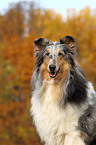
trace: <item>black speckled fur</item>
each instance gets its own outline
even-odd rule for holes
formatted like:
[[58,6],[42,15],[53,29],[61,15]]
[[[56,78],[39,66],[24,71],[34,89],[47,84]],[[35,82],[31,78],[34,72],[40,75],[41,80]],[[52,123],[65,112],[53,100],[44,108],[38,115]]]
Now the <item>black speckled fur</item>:
[[[72,103],[78,106],[85,103],[86,104],[88,95],[87,92],[87,85],[88,81],[85,78],[81,69],[77,63],[75,59],[74,54],[77,52],[68,49],[67,44],[63,45],[63,42],[61,38],[60,40],[63,50],[64,54],[64,59],[68,62],[70,67],[66,77],[66,82],[65,86],[63,90],[64,93],[63,94],[60,101],[61,106],[64,107],[64,106],[67,102]],[[83,114],[79,119],[79,124],[78,129],[79,129],[87,135],[87,140],[85,140],[86,144],[87,145],[96,145],[96,94],[91,94],[93,99],[93,103],[88,105],[87,109],[85,110]],[[44,54],[46,47],[46,45],[50,45],[52,44],[47,44],[43,46],[42,45],[42,50],[36,54],[36,65],[35,63],[36,71],[36,75],[39,75],[40,71],[39,69],[44,60]],[[74,43],[75,41],[72,36],[68,36],[67,38],[71,38],[71,39]],[[42,39],[42,37],[39,41],[39,44]],[[37,39],[35,43],[37,44],[38,40]]]

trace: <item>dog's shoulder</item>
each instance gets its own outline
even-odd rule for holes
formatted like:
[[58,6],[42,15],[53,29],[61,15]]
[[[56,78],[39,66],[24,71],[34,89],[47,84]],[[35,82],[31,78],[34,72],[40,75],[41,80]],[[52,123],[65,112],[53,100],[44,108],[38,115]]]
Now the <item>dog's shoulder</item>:
[[84,111],[84,112],[79,119],[79,124],[80,130],[81,130],[85,133],[87,134],[87,144],[90,145],[95,145],[94,142],[96,143],[96,93],[92,84],[93,83],[88,82],[87,87],[87,103],[86,101],[87,107]]

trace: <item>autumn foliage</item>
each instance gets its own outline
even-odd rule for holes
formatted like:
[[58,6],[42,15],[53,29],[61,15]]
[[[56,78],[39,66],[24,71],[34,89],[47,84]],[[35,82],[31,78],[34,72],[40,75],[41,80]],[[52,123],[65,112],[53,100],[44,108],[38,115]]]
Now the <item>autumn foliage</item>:
[[96,90],[96,10],[92,10],[88,7],[81,10],[77,15],[75,9],[67,11],[67,15],[65,21],[61,15],[52,10],[45,10],[38,7],[36,3],[32,2],[20,2],[15,4],[11,4],[4,14],[0,14],[0,145],[40,145],[40,140],[36,133],[36,132],[32,124],[32,119],[30,116],[30,108],[31,88],[30,81],[34,66],[35,61],[33,43],[36,38],[40,37],[44,37],[52,41],[59,41],[59,39],[66,35],[72,35],[76,39],[77,51],[78,52],[77,59],[84,70],[86,75],[87,79],[93,82],[95,88]]

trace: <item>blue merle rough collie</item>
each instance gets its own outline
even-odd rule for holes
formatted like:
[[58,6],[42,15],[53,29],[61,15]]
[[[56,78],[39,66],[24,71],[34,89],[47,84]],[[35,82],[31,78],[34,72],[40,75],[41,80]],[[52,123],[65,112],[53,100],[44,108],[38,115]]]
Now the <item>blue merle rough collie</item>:
[[33,87],[31,103],[32,105],[31,109],[31,113],[33,117],[34,123],[42,141],[47,145],[96,145],[96,94],[93,87],[91,83],[86,80],[81,69],[75,59],[76,50],[74,37],[70,36],[65,36],[64,38],[60,39],[60,43],[56,42],[49,43],[49,41],[43,38],[36,39],[34,42],[36,59],[35,70],[32,77],[32,89]]

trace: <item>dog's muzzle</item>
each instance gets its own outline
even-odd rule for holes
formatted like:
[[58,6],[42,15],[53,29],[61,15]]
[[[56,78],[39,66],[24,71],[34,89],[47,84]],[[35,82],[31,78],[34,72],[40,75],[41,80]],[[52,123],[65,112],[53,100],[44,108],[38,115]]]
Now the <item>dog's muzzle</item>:
[[50,69],[49,74],[49,75],[51,78],[55,78],[57,75],[59,71],[59,68],[57,72],[56,67],[56,65],[52,64],[49,66],[49,71]]

